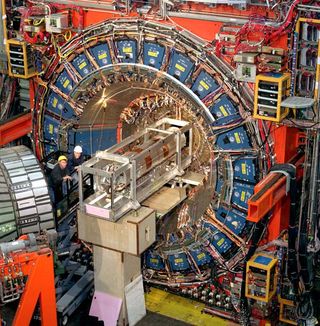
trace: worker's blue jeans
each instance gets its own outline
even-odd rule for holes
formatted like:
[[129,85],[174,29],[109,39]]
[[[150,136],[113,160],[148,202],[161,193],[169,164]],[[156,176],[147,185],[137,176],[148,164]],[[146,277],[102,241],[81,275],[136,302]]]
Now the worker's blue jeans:
[[[60,195],[55,193],[55,189],[49,186],[48,188],[49,194],[53,207],[56,207],[56,204],[59,204],[56,201],[57,197],[61,197]],[[62,184],[61,188],[62,192],[62,197],[66,196],[67,195],[68,189],[67,181],[63,181]]]
[[51,202],[54,208],[55,206],[55,193],[53,188],[49,186],[48,189],[49,194],[51,201]]
[[71,176],[72,176],[72,185],[78,184],[79,180],[79,173],[76,171],[74,171]]
[[62,191],[63,197],[67,195],[68,191],[68,186],[67,182],[69,181],[65,180],[67,181],[63,181],[62,184]]

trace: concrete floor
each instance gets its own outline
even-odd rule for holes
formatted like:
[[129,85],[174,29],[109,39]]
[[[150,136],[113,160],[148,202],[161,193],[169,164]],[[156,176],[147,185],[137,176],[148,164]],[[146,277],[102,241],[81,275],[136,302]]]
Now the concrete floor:
[[[103,322],[98,322],[96,318],[88,317],[88,311],[90,306],[88,302],[86,302],[77,309],[69,320],[66,326],[103,326]],[[189,324],[155,313],[148,311],[146,316],[136,325],[139,326],[164,326],[188,326]],[[15,311],[17,305],[15,304],[6,305],[0,308],[2,317],[6,321],[8,326],[12,326],[12,321],[14,317]],[[36,321],[29,324],[32,326],[41,325]]]

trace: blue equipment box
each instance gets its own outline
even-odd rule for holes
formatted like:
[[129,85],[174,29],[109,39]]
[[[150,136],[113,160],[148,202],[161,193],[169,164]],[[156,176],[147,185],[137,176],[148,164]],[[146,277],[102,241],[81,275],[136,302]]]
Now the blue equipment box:
[[242,216],[236,213],[237,211],[232,209],[228,210],[222,207],[220,207],[216,212],[216,218],[226,225],[234,234],[239,235],[241,234],[246,225],[246,219]]
[[227,150],[238,150],[251,149],[251,145],[246,131],[243,126],[230,130],[225,132],[218,135],[217,138],[216,144],[220,149]]
[[153,67],[157,69],[160,69],[163,63],[165,52],[165,47],[160,45],[156,43],[146,42],[144,42],[143,53],[143,63],[146,65]]
[[59,95],[53,92],[51,92],[49,96],[47,101],[46,110],[51,112],[65,120],[67,120],[76,116],[72,107]]
[[103,43],[95,46],[89,49],[90,52],[99,66],[102,67],[107,65],[112,64],[112,62],[109,47],[107,43]]
[[136,63],[137,61],[137,43],[135,40],[125,39],[127,40],[122,40],[116,41],[116,45],[118,50],[118,55],[121,63]]
[[187,257],[185,253],[178,253],[180,254],[169,255],[168,258],[169,264],[173,272],[174,271],[181,271],[189,269],[190,267]]
[[234,178],[241,181],[245,181],[251,183],[255,183],[257,182],[256,177],[256,158],[250,157],[242,157],[244,158],[239,158],[237,159],[233,162]]
[[233,188],[232,199],[231,197],[232,204],[233,204],[240,208],[247,210],[248,208],[248,204],[247,202],[250,197],[254,194],[254,185],[251,185],[238,182],[234,182]]
[[205,98],[206,96],[219,88],[219,86],[213,78],[206,72],[202,70],[200,74],[199,74],[192,87],[192,91],[201,99]]
[[72,64],[80,75],[83,77],[84,77],[94,70],[93,69],[93,68],[87,57],[83,54],[79,54],[72,62]]
[[187,57],[187,56],[182,54],[175,51],[173,51],[170,62],[169,67],[167,73],[176,78],[183,83],[184,83],[191,74],[192,73],[194,68],[194,64],[192,60]]
[[55,86],[68,96],[70,92],[71,92],[75,85],[73,81],[67,72],[64,70],[59,76],[56,81],[55,84]]
[[238,110],[231,101],[229,97],[228,96],[224,94],[218,99],[217,99],[213,105],[209,107],[209,110],[215,120],[212,125],[215,126],[219,126],[229,124],[241,118]]

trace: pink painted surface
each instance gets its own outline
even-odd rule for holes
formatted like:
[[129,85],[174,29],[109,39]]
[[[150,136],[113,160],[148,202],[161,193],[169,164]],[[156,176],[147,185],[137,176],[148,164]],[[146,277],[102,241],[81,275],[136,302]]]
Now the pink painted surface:
[[109,219],[109,210],[108,210],[104,208],[94,206],[89,204],[85,204],[86,211],[89,215],[90,214],[97,216],[102,217]]
[[116,326],[120,311],[122,303],[122,299],[115,297],[103,292],[95,291],[92,301],[90,309],[89,315],[97,317],[104,322],[104,326]]

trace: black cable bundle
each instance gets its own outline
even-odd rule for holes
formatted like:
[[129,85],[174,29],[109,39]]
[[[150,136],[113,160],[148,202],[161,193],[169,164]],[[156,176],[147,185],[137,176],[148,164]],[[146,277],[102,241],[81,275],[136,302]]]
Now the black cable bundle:
[[300,268],[300,275],[304,284],[305,289],[308,293],[311,289],[312,285],[313,273],[311,268],[310,270],[309,262],[309,258],[307,246],[308,246],[308,232],[307,234],[308,221],[307,216],[303,216],[301,220],[299,239],[299,247],[298,252]]
[[210,277],[212,281],[212,284],[217,288],[223,289],[222,288],[222,287],[220,283],[219,284],[218,279],[217,266],[214,261],[215,260],[211,260],[210,265],[209,263],[210,273]]
[[[310,292],[311,288],[312,274],[309,268],[307,246],[308,242],[307,227],[308,223],[307,214],[307,210],[303,210],[303,215],[301,221],[300,229],[299,231],[298,218],[298,212],[297,208],[298,192],[294,166],[288,164],[284,164],[273,167],[273,170],[283,170],[290,174],[290,213],[288,235],[288,278],[292,284],[294,293],[297,295],[298,299],[296,313],[299,325],[305,325],[307,320],[313,319],[313,307]],[[305,289],[303,293],[299,295],[299,276],[301,276]],[[296,247],[298,234],[299,232],[299,236],[298,253]],[[297,258],[299,258],[300,269],[298,272],[298,267]]]
[[[296,171],[295,166],[288,164],[280,164],[272,167],[270,171],[282,171],[290,175],[290,196],[291,200],[290,211],[289,230],[288,232],[289,236],[288,245],[288,276],[297,292],[299,282],[298,271],[296,261],[296,251],[295,246],[298,232],[297,219],[297,211],[296,207],[297,199],[297,194]],[[269,213],[256,224],[252,239],[252,242],[244,261],[243,278],[241,289],[240,306],[241,311],[240,324],[246,326],[250,325],[250,315],[247,298],[245,297],[246,279],[246,264],[254,254],[263,235],[267,227],[271,214]]]
[[293,290],[296,295],[298,291],[299,281],[297,261],[296,242],[298,234],[298,223],[297,196],[296,170],[294,166],[289,164],[281,164],[273,167],[271,170],[282,170],[290,174],[290,192],[289,190],[290,197],[290,212],[288,232],[288,277],[293,286]]
[[253,232],[251,245],[244,260],[244,264],[242,276],[241,292],[240,297],[240,314],[239,319],[240,325],[246,326],[250,326],[250,317],[251,313],[250,313],[247,299],[245,295],[246,281],[245,283],[246,277],[246,267],[247,263],[251,258],[254,254],[257,248],[259,243],[261,240],[268,225],[269,219],[271,215],[268,213],[256,224]]
[[[320,184],[319,180],[320,176],[320,167],[318,155],[319,155],[319,148],[320,142],[319,131],[313,136],[313,145],[312,164],[314,165],[311,169],[309,184],[309,190],[310,210],[304,209],[300,218],[299,225],[298,259],[299,275],[301,283],[301,292],[297,304],[296,313],[298,321],[298,325],[315,325],[317,322],[313,315],[313,304],[311,294],[313,283],[314,274],[313,267],[314,254],[308,251],[309,233],[313,238],[317,235],[319,219],[319,190]],[[312,227],[312,230],[309,229],[309,223]]]
[[296,309],[296,313],[298,321],[298,325],[313,325],[309,322],[314,319],[313,315],[314,313],[312,301],[310,292],[309,291],[305,291],[299,298],[299,300]]

